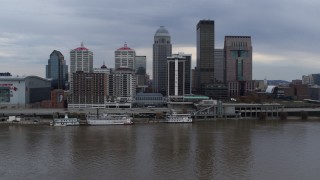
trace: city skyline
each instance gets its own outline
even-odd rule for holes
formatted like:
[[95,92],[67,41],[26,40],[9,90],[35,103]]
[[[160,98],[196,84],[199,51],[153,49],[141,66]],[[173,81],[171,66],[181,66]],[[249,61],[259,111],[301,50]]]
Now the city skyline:
[[251,36],[253,49],[253,79],[277,79],[290,80],[300,78],[305,74],[320,73],[316,66],[320,65],[317,55],[317,44],[319,37],[317,33],[320,28],[317,22],[317,18],[320,13],[317,8],[320,2],[310,0],[302,2],[280,1],[256,2],[247,0],[239,4],[229,1],[222,2],[205,0],[192,2],[177,1],[173,2],[169,1],[155,2],[144,1],[134,2],[127,1],[123,7],[123,2],[111,2],[103,4],[99,1],[94,1],[77,3],[70,1],[61,3],[57,2],[46,2],[35,0],[24,2],[4,0],[0,9],[0,18],[5,26],[0,26],[0,72],[9,72],[14,75],[37,75],[45,78],[45,67],[48,55],[54,50],[58,50],[64,55],[68,65],[70,65],[69,51],[77,47],[82,41],[94,54],[94,67],[100,67],[105,60],[107,67],[114,67],[114,50],[127,42],[138,54],[147,56],[147,72],[152,76],[152,47],[154,34],[159,26],[164,25],[170,33],[173,48],[172,53],[184,52],[192,55],[192,67],[195,68],[196,54],[196,25],[199,20],[208,19],[215,21],[215,45],[216,49],[223,48],[224,37],[230,35]]

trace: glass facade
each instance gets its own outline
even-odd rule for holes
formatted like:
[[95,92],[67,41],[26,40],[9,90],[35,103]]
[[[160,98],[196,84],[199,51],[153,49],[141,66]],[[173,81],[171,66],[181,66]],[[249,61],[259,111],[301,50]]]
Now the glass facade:
[[48,60],[48,64],[46,67],[46,78],[52,79],[52,89],[66,89],[66,87],[65,85],[67,81],[67,70],[68,68],[65,62],[64,57],[59,51],[55,50],[50,54],[50,59]]

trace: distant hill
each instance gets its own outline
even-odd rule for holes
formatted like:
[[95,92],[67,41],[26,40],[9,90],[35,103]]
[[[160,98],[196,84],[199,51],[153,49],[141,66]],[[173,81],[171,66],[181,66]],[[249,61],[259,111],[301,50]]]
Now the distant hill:
[[283,80],[267,80],[267,84],[270,85],[274,85],[285,84],[289,84],[290,82]]

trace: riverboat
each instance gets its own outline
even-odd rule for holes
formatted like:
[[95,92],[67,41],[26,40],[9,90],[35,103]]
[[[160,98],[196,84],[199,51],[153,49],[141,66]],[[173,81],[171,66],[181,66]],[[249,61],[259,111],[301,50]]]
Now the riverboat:
[[173,123],[192,123],[193,121],[191,115],[192,114],[179,114],[175,112],[173,112],[166,115],[166,121],[164,122]]
[[80,124],[80,120],[77,118],[68,118],[68,117],[66,114],[64,118],[56,118],[52,120],[54,121],[50,122],[50,125],[55,126],[79,126]]
[[105,113],[101,115],[94,115],[90,114],[86,116],[87,124],[90,125],[128,125],[133,124],[132,119],[133,118],[126,114],[109,114]]

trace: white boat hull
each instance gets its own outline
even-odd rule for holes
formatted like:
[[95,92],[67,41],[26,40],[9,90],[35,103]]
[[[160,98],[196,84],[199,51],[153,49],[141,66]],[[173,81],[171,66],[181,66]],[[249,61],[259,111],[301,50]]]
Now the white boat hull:
[[80,123],[79,119],[75,118],[56,118],[58,119],[54,119],[50,124],[50,125],[55,126],[79,126],[80,124]]
[[190,114],[179,114],[173,113],[175,114],[171,114],[167,115],[166,120],[165,122],[170,123],[192,123],[193,121],[193,119],[192,119]]
[[132,124],[132,122],[130,121],[124,120],[126,121],[120,120],[87,120],[87,124],[90,125],[121,125]]
[[128,124],[128,125],[133,123],[132,120],[133,119],[129,116],[124,114],[120,115],[115,114],[115,115],[104,114],[99,116],[95,115],[87,115],[87,124],[90,125],[124,125]]

